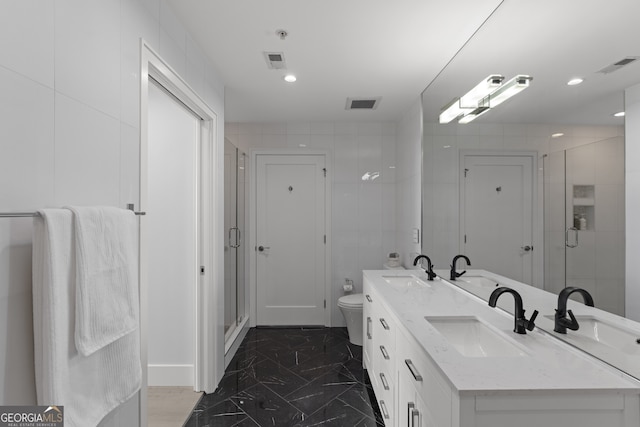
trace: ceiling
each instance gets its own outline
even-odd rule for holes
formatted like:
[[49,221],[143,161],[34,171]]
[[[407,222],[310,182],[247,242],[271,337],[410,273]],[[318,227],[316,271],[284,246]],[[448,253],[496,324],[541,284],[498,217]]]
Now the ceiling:
[[[250,0],[234,1],[212,0],[169,0],[177,14],[216,67],[225,84],[225,120],[232,122],[250,122],[399,120],[423,92],[425,120],[436,122],[441,107],[470,89],[489,74],[502,74],[508,79],[517,74],[528,74],[534,77],[530,88],[474,122],[511,122],[589,124],[623,124],[622,119],[611,117],[612,113],[623,110],[623,89],[640,82],[640,60],[610,74],[597,73],[602,68],[628,56],[640,56],[640,0],[450,0]],[[345,110],[347,97],[383,97],[377,109],[365,111]],[[287,70],[268,69],[263,52],[283,52]],[[579,86],[567,86],[566,81],[575,76],[586,78]],[[299,81],[287,84],[283,79],[286,73],[294,73]],[[275,33],[281,28],[289,35],[283,40]]]

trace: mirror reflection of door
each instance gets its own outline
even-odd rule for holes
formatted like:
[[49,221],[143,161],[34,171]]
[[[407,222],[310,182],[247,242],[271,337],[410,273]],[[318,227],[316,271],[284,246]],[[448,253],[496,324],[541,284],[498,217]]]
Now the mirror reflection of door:
[[474,268],[487,270],[531,285],[533,281],[533,168],[534,156],[524,155],[462,154],[462,168],[460,180],[461,190],[461,252],[469,257]]
[[574,286],[586,289],[593,296],[596,307],[624,316],[625,285],[624,280],[625,269],[624,166],[624,142],[622,138],[613,138],[550,154],[544,161],[545,189],[545,246],[547,255],[545,265],[545,289],[555,293],[566,286]]

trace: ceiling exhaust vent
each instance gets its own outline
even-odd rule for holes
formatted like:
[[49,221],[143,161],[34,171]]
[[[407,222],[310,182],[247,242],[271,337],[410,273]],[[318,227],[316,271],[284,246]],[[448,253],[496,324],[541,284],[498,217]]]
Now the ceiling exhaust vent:
[[598,71],[598,73],[607,74],[614,72],[627,65],[634,62],[639,59],[640,59],[640,57],[634,56],[636,57],[627,57],[620,60]]
[[269,69],[286,69],[286,64],[284,58],[283,52],[264,52],[264,56],[267,63]]
[[372,98],[347,98],[346,107],[347,110],[375,110],[378,106],[382,97],[374,97]]

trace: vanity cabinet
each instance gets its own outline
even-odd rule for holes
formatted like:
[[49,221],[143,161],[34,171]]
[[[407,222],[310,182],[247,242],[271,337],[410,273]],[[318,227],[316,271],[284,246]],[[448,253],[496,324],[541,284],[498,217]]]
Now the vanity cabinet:
[[[388,277],[376,272],[366,272],[363,282],[365,298],[363,313],[364,330],[363,363],[368,372],[386,427],[537,427],[544,425],[564,425],[580,427],[600,427],[604,426],[633,427],[640,425],[640,387],[638,383],[603,365],[591,357],[553,341],[548,347],[541,335],[532,332],[525,341],[528,346],[523,355],[481,358],[463,355],[433,334],[433,328],[426,322],[435,316],[469,316],[470,306],[474,315],[503,323],[510,332],[513,320],[484,305],[468,299],[467,294],[444,282],[405,289],[392,287]],[[514,361],[519,361],[521,368],[514,369]],[[410,280],[408,286],[416,284]]]
[[365,285],[364,291],[365,297],[363,310],[364,334],[363,363],[368,372],[385,423],[389,426],[394,418],[396,373],[395,352],[397,326],[375,292]]
[[404,332],[397,333],[397,341],[396,350],[399,361],[397,368],[399,380],[398,389],[399,396],[410,396],[412,391],[416,394],[412,401],[399,403],[399,415],[405,408],[409,412],[409,403],[414,403],[419,414],[415,418],[421,420],[420,424],[415,424],[416,420],[410,419],[403,420],[402,417],[397,417],[399,427],[412,426],[423,426],[448,427],[452,425],[452,392],[451,388],[439,372],[434,364],[429,360],[419,344],[410,336]]

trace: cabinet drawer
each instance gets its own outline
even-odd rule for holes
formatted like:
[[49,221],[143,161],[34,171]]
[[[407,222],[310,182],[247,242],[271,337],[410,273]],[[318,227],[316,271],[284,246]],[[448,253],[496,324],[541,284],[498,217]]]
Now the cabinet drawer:
[[452,414],[451,404],[452,406],[451,388],[438,371],[422,350],[420,345],[411,338],[399,333],[397,339],[397,354],[400,355],[397,366],[399,370],[409,373],[412,382],[417,394],[426,406],[422,409],[432,419],[434,424],[439,427],[447,427],[451,426]]
[[389,390],[383,391],[379,393],[376,391],[376,396],[381,414],[384,421],[385,425],[390,426],[394,425],[394,422],[393,422],[395,414],[394,409],[394,389],[392,386]]

